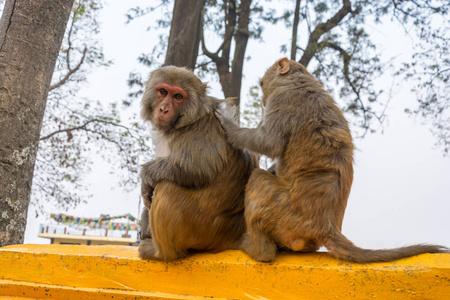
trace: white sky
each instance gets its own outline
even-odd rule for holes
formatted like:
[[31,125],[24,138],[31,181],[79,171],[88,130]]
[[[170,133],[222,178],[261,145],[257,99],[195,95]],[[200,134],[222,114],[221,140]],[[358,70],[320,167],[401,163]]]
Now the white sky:
[[[385,248],[425,242],[442,244],[450,247],[450,157],[444,158],[440,149],[434,149],[435,139],[421,121],[410,118],[403,113],[405,107],[414,107],[414,95],[408,93],[407,84],[401,84],[402,88],[396,88],[387,112],[389,120],[384,127],[384,133],[369,134],[364,140],[356,140],[355,165],[354,181],[344,220],[343,233],[358,246],[370,248]],[[91,99],[106,102],[124,99],[128,91],[126,80],[130,71],[141,68],[136,59],[141,53],[149,52],[158,41],[153,34],[145,30],[154,19],[145,17],[126,25],[124,15],[128,9],[139,3],[143,6],[148,5],[149,1],[108,1],[101,15],[102,28],[101,37],[106,57],[115,63],[107,69],[95,70],[89,77],[89,85],[82,91],[82,95]],[[109,174],[109,166],[99,159],[92,167],[92,171],[85,180],[91,184],[90,190],[93,195],[89,203],[63,213],[84,217],[97,217],[101,214],[119,215],[129,213],[137,217],[139,190],[126,193],[117,188],[117,179]],[[267,68],[277,60],[285,55],[279,52],[281,43],[289,43],[290,33],[281,23],[277,28],[267,27],[264,35],[265,45],[250,39],[246,54],[252,57],[244,66],[244,78],[241,99],[246,100],[249,86],[256,84]],[[384,51],[385,59],[398,55],[403,56],[413,44],[411,37],[406,37],[398,24],[391,26],[373,27],[371,32],[375,41]],[[42,217],[35,219],[34,208],[30,205],[25,243],[48,243],[48,240],[37,238],[39,224],[47,221]],[[217,82],[210,82],[210,94],[219,97],[224,97]],[[384,90],[391,88],[392,79],[389,75],[381,85]],[[136,105],[134,113],[139,113]]]

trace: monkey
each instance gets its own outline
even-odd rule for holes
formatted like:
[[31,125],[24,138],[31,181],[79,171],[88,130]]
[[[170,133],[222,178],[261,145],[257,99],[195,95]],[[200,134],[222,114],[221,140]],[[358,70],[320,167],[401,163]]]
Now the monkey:
[[257,128],[241,128],[230,120],[226,113],[216,113],[227,133],[228,140],[233,146],[246,149],[275,159],[276,163],[271,173],[258,168],[253,171],[246,187],[245,206],[245,217],[247,228],[247,233],[242,240],[241,249],[258,261],[269,262],[275,259],[278,251],[283,249],[301,252],[315,252],[322,246],[326,247],[331,255],[339,259],[361,263],[390,261],[423,253],[434,253],[449,252],[445,246],[422,244],[393,249],[371,250],[357,247],[341,233],[343,218],[353,179],[353,155],[354,145],[347,121],[331,96],[325,91],[321,82],[316,79],[299,63],[283,58],[269,68],[259,82],[263,92],[262,102],[265,109],[263,120]]
[[150,122],[153,128],[153,139],[156,147],[156,158],[144,164],[141,169],[141,191],[145,205],[141,226],[141,241],[138,247],[139,256],[143,259],[153,259],[165,261],[171,261],[185,257],[194,251],[218,252],[229,249],[237,249],[245,230],[244,208],[245,186],[253,169],[258,167],[256,156],[248,151],[233,147],[227,141],[225,132],[214,113],[221,109],[221,103],[226,102],[207,95],[207,86],[189,69],[172,66],[164,66],[152,72],[146,86],[141,102],[141,115],[144,120]]

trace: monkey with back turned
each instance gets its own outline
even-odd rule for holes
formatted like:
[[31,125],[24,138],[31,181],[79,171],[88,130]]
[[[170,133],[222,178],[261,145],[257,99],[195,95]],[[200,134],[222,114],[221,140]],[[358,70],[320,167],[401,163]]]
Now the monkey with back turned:
[[257,165],[256,156],[247,152],[233,147],[227,142],[225,133],[214,113],[222,102],[206,94],[207,86],[189,70],[172,66],[166,66],[154,71],[147,82],[141,105],[141,114],[144,120],[148,121],[153,125],[156,150],[156,158],[142,166],[141,175],[142,187],[141,191],[145,205],[141,220],[141,242],[139,246],[139,254],[141,258],[169,261],[187,256],[190,250],[221,251],[228,249],[238,249],[241,238],[245,231],[244,208],[245,186],[252,171]]
[[260,82],[263,93],[263,104],[266,109],[262,123],[255,129],[240,128],[222,113],[217,113],[232,145],[266,155],[276,160],[275,172],[270,173],[260,169],[253,171],[246,188],[245,213],[248,234],[244,237],[241,248],[257,261],[273,261],[279,248],[287,248],[295,251],[310,252],[318,250],[321,246],[325,246],[333,257],[361,263],[389,261],[424,253],[433,253],[448,252],[448,248],[438,245],[430,245],[422,244],[392,249],[375,250],[363,249],[356,246],[341,233],[342,222],[353,179],[353,144],[348,123],[330,95],[324,90],[322,84],[309,73],[304,66],[284,57],[267,70]]

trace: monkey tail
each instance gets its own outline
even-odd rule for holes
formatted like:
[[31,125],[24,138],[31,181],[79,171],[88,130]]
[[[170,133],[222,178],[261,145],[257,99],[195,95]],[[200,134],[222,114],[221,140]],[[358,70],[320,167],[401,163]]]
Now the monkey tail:
[[335,232],[330,235],[324,245],[330,252],[331,255],[339,259],[347,261],[361,263],[382,262],[391,261],[424,253],[442,253],[449,252],[449,248],[439,245],[420,244],[397,248],[389,249],[381,249],[377,250],[365,249],[357,247],[340,232],[336,230]]

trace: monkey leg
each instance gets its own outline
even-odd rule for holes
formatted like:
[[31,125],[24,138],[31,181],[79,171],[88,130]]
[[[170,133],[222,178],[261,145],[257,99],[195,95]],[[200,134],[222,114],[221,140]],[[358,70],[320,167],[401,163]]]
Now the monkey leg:
[[156,256],[157,250],[154,244],[152,239],[142,239],[140,243],[138,248],[139,256],[140,258],[145,259],[154,259],[158,258]]
[[143,259],[153,259],[167,261],[172,261],[181,258],[185,256],[180,253],[173,248],[162,247],[160,243],[156,239],[148,238],[141,241],[138,248],[139,257]]
[[245,216],[248,235],[244,235],[241,246],[241,249],[247,253],[256,260],[261,261],[272,261],[276,258],[277,248],[274,235],[276,230],[277,224],[283,216],[283,207],[289,204],[289,191],[285,183],[271,173],[258,169],[252,173],[246,188],[245,209]]
[[159,242],[157,239],[149,237],[151,238],[142,239],[138,247],[139,257],[143,259],[153,259],[167,261],[172,261],[186,256],[186,254],[177,250],[176,248],[164,246],[164,244]]
[[183,198],[183,189],[170,182],[164,181],[157,184],[155,188],[153,200],[149,211],[150,215],[149,219],[153,245],[155,250],[153,255],[155,259],[166,261],[172,261],[187,256],[188,243],[183,242],[192,235],[189,225],[184,223],[183,211],[181,198]]
[[253,229],[243,236],[241,244],[240,249],[245,252],[254,259],[258,261],[266,262],[270,262],[276,259],[277,248],[275,243],[269,239],[266,235]]

